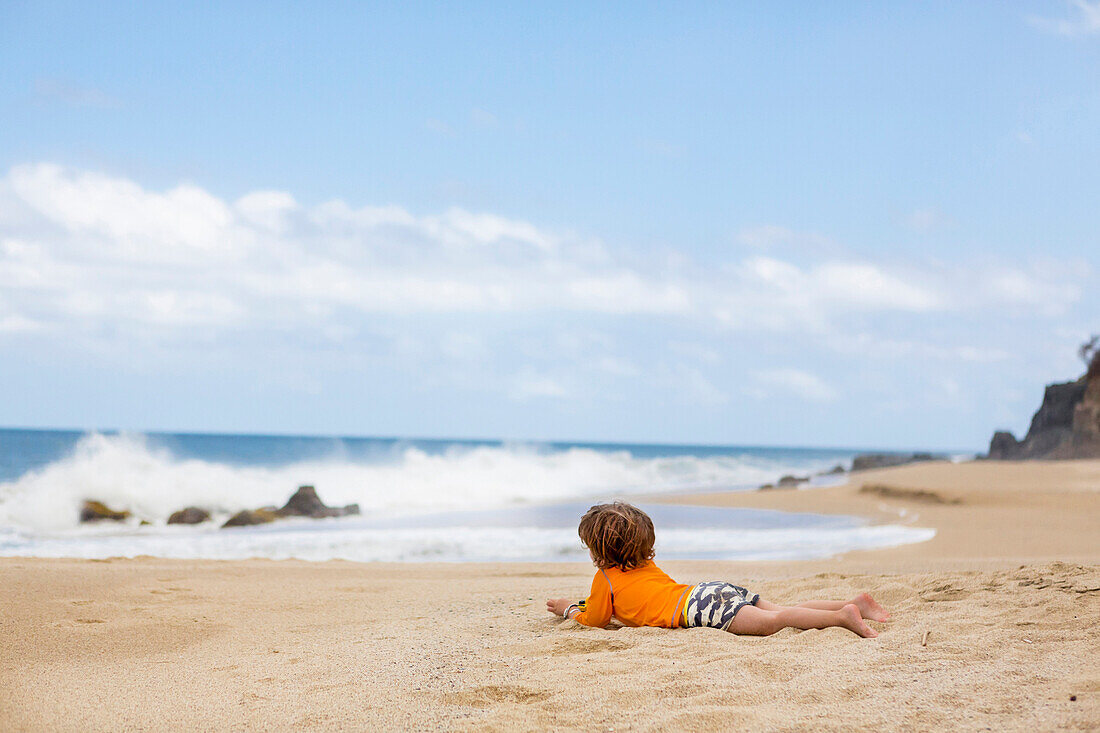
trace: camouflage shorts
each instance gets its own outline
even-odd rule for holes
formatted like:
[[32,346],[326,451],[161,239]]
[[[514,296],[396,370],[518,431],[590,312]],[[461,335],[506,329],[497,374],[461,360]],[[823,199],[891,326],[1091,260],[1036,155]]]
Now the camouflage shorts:
[[683,617],[685,627],[710,627],[726,630],[739,610],[746,605],[755,605],[759,599],[759,594],[749,593],[745,588],[720,581],[712,581],[699,584],[692,588],[685,603]]

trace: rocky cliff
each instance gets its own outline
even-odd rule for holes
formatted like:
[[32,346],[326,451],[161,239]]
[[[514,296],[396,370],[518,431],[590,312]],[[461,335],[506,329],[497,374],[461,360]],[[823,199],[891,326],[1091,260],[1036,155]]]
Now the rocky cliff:
[[1010,431],[997,431],[992,438],[988,455],[992,459],[1063,459],[1100,457],[1100,352],[1091,353],[1088,371],[1076,381],[1047,385],[1042,404],[1033,417],[1027,435],[1019,442]]

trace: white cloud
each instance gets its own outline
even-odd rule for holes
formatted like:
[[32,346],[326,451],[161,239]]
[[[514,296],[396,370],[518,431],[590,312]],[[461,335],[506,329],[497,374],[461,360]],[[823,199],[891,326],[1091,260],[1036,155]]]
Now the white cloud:
[[278,233],[285,232],[289,227],[290,219],[299,208],[298,204],[289,193],[277,191],[258,191],[246,195],[237,200],[234,207],[247,222],[266,230]]
[[835,323],[855,313],[918,317],[952,310],[1015,307],[1039,314],[1062,313],[1080,299],[1079,273],[1039,268],[952,269],[829,258],[799,264],[774,256],[755,255],[733,263],[694,262],[684,253],[654,263],[625,251],[609,252],[600,242],[495,214],[454,208],[419,216],[398,205],[354,207],[341,200],[306,206],[285,191],[255,191],[229,203],[191,183],[153,192],[128,179],[48,164],[15,166],[0,181],[0,280],[6,333],[42,330],[83,338],[107,325],[112,333],[154,332],[162,341],[201,327],[211,334],[253,332],[354,334],[368,321],[418,314],[469,318],[498,316],[662,317],[697,328],[729,327],[747,330],[835,333]]
[[4,315],[0,317],[0,332],[15,333],[23,333],[36,331],[42,328],[41,324],[19,315]]
[[762,397],[777,395],[793,395],[802,399],[822,403],[835,401],[839,396],[836,390],[814,374],[794,368],[777,368],[773,369],[753,372],[751,376],[758,387],[756,394]]
[[68,237],[50,237],[54,246],[67,249],[69,254],[82,255],[81,259],[107,259],[152,262],[176,262],[232,253],[238,254],[250,244],[249,232],[235,227],[232,207],[198,187],[184,184],[162,194],[148,192],[133,182],[96,173],[71,171],[51,164],[14,166],[4,181],[0,194],[13,197],[12,206],[22,205],[24,212],[39,216],[42,222],[63,231]]
[[369,229],[383,227],[415,227],[418,219],[403,208],[395,205],[379,206],[364,206],[354,210],[342,200],[335,200],[313,207],[308,214],[311,223],[318,227],[331,230],[336,236],[350,233],[356,228]]
[[825,299],[850,306],[862,306],[867,308],[921,312],[940,309],[943,305],[941,296],[931,289],[909,282],[898,276],[886,272],[878,266],[864,263],[843,262],[839,263],[827,263],[814,269],[811,273],[812,281],[816,283]]
[[184,326],[234,322],[242,315],[242,308],[232,300],[214,293],[192,292],[173,290],[156,290],[137,294],[130,301],[134,307],[142,310],[151,324],[170,326]]
[[95,319],[152,325],[260,326],[277,322],[280,329],[306,326],[341,309],[362,315],[428,312],[526,312],[553,310],[616,314],[682,312],[687,298],[676,286],[596,256],[590,242],[564,240],[523,221],[456,208],[420,218],[397,206],[353,208],[341,200],[303,208],[288,192],[254,191],[229,204],[193,185],[181,185],[162,193],[149,191],[126,179],[45,164],[14,167],[0,183],[0,281],[16,311],[37,310],[49,321]]
[[1081,291],[1076,285],[1063,282],[1053,282],[1041,279],[1034,274],[1017,269],[1009,269],[988,273],[981,284],[985,296],[990,300],[1004,303],[1010,305],[1023,306],[1050,315],[1059,315],[1065,312],[1081,298]]
[[[833,261],[805,267],[771,257],[754,256],[729,269],[727,288],[715,289],[711,303],[714,319],[736,329],[798,330],[825,331],[832,316],[855,312],[893,312],[921,314],[950,308],[949,299],[934,285],[914,282],[916,277],[893,273],[876,264],[850,261]],[[933,280],[927,276],[922,276],[923,280]]]
[[1069,16],[1064,18],[1051,18],[1032,16],[1027,19],[1035,26],[1044,30],[1067,36],[1075,36],[1091,34],[1100,32],[1100,0],[1095,0],[1091,3],[1087,0],[1066,0],[1069,8]]
[[451,208],[441,217],[427,217],[424,221],[430,233],[438,237],[440,241],[456,246],[465,246],[471,244],[491,245],[511,242],[522,245],[531,245],[543,250],[551,250],[554,246],[554,240],[527,222],[512,220],[490,214],[476,214],[457,208]]
[[674,283],[656,283],[646,280],[632,272],[620,272],[610,276],[583,276],[573,279],[568,286],[568,295],[586,310],[603,313],[626,312],[640,314],[685,314],[691,310],[691,298],[684,287]]

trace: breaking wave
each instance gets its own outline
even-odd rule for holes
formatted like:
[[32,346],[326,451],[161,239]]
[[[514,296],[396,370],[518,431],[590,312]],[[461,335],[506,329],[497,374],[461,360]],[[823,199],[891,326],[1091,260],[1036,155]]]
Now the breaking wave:
[[455,444],[435,452],[419,447],[397,444],[366,456],[352,456],[337,443],[324,455],[272,465],[237,465],[224,461],[180,456],[142,434],[88,434],[82,437],[68,455],[0,485],[0,526],[52,532],[76,526],[81,502],[93,498],[155,524],[165,522],[170,513],[189,505],[203,506],[218,515],[266,505],[281,505],[300,484],[312,484],[328,504],[358,503],[366,516],[404,515],[448,510],[494,508],[526,503],[547,503],[577,498],[626,497],[671,491],[746,488],[777,479],[782,473],[823,468],[830,462],[821,458],[783,460],[749,453],[710,456],[688,455],[635,456],[631,451],[585,447],[550,448],[540,445],[481,445]]

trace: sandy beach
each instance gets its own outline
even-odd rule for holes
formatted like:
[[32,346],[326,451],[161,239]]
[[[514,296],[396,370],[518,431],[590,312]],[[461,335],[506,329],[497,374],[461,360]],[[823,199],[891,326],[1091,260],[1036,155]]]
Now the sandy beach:
[[547,615],[542,601],[549,596],[584,596],[593,570],[582,564],[360,564],[344,562],[184,561],[145,558],[99,561],[8,558],[0,561],[0,729],[16,731],[292,729],[653,730],[806,729],[1095,730],[1100,721],[1100,461],[921,464],[855,474],[845,486],[674,497],[681,502],[861,515],[879,521],[936,528],[930,542],[809,562],[661,562],[680,582],[727,578],[780,603],[871,591],[894,615],[871,641],[837,629],[748,638],[711,630],[590,629]]

